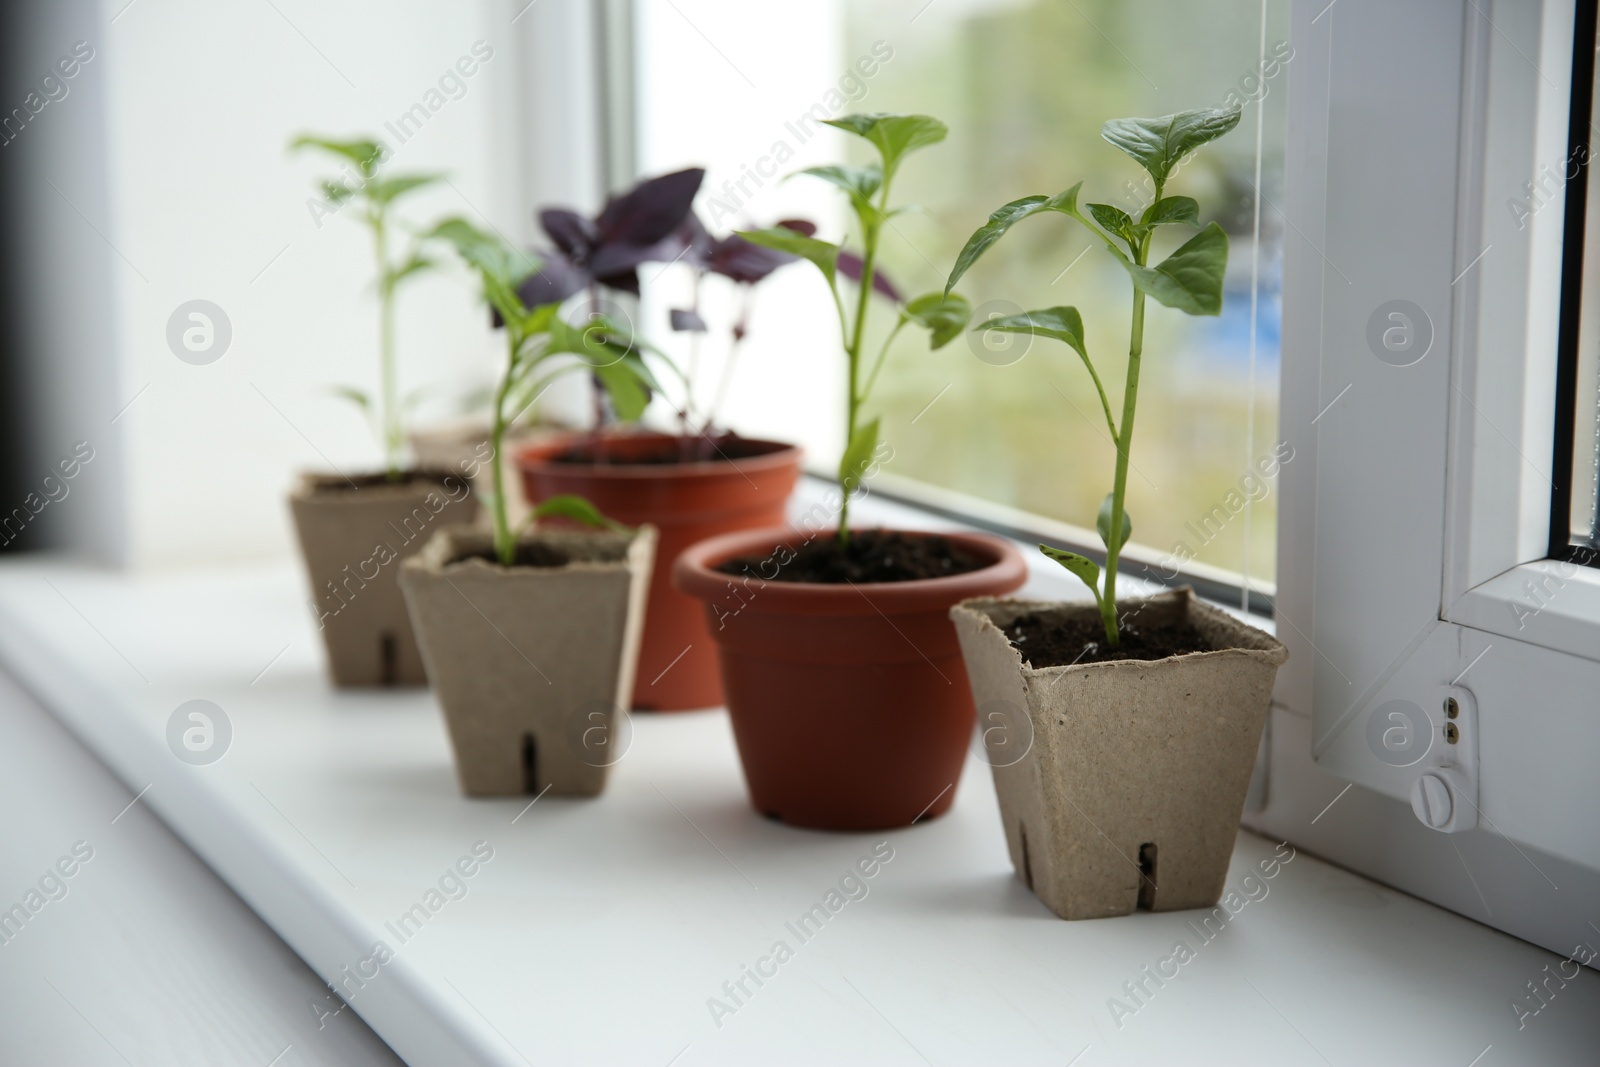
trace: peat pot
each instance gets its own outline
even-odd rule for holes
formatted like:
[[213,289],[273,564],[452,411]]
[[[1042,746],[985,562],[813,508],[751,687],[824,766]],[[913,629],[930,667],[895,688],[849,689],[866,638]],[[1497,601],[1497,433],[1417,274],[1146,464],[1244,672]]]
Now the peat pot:
[[953,802],[975,720],[971,695],[949,609],[964,598],[1014,591],[1026,578],[1026,564],[1012,543],[982,533],[942,535],[986,564],[974,571],[934,579],[848,584],[781,582],[721,573],[714,567],[729,559],[755,557],[781,564],[809,534],[796,529],[777,528],[729,534],[694,545],[678,557],[672,578],[679,589],[703,602],[708,628],[718,643],[727,704],[752,804],[761,814],[797,826],[848,832],[893,828],[943,814]]
[[1052,911],[1066,920],[1125,915],[1139,908],[1161,911],[1214,906],[1223,889],[1276,673],[1289,654],[1277,639],[1201,602],[1188,587],[1118,603],[1124,616],[1137,615],[1144,630],[1190,622],[1214,650],[1145,661],[1130,660],[1032,668],[1002,630],[1024,613],[1099,619],[1096,605],[981,599],[965,601],[952,610],[979,715],[991,735],[990,759],[1010,855],[1017,875]]
[[[576,447],[593,449],[596,445],[583,435],[550,438],[516,452],[527,499],[534,504],[561,493],[586,497],[606,516],[629,525],[652,524],[659,529],[658,561],[651,587],[632,707],[643,710],[672,711],[712,707],[725,703],[715,646],[700,603],[671,586],[671,562],[689,545],[716,535],[746,529],[778,526],[785,521],[785,506],[799,475],[800,449],[777,442],[738,438],[720,438],[723,459],[705,438],[639,433],[602,437],[598,446],[601,462],[570,462],[559,459]],[[691,462],[665,461],[690,456]]]
[[312,590],[311,607],[320,629],[333,682],[339,686],[424,685],[426,677],[397,579],[402,560],[419,550],[433,532],[445,525],[470,523],[477,515],[478,505],[464,476],[441,471],[410,471],[393,483],[383,475],[304,474],[290,497],[290,506]]
[[400,580],[432,686],[445,716],[462,792],[473,797],[537,794],[592,796],[603,791],[609,767],[625,754],[630,735],[625,704],[632,687],[656,536],[648,525],[630,533],[541,530],[518,539],[518,564],[506,567],[494,562],[489,531],[458,527],[442,530],[403,566]]

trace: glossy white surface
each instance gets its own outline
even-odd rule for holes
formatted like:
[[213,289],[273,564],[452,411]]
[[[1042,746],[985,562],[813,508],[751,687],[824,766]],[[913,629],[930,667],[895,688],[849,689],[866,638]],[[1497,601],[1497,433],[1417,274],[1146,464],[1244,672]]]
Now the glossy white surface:
[[[191,852],[121,783],[11,680],[0,673],[0,809],[8,813],[0,854],[0,909],[22,903],[49,871],[56,875],[38,898],[47,901],[20,929],[7,924],[0,948],[0,1064],[25,1065],[206,1067],[273,1064],[282,1067],[391,1067],[400,1061],[352,1011],[341,1011],[322,981]],[[70,877],[51,870],[65,856]],[[72,853],[74,844],[91,858],[80,864]]]
[[[720,711],[636,718],[633,744],[599,800],[469,801],[457,795],[443,726],[428,692],[335,693],[325,684],[297,576],[287,568],[132,579],[45,563],[0,568],[0,658],[109,761],[149,809],[162,817],[320,973],[336,980],[382,940],[395,956],[350,997],[353,1006],[409,1063],[1080,1063],[1435,1063],[1507,1063],[1592,1064],[1600,1033],[1600,976],[1585,969],[1519,1029],[1510,1004],[1560,958],[1300,854],[1268,880],[1245,881],[1275,843],[1242,833],[1228,885],[1256,894],[1211,942],[1201,942],[1194,912],[1072,923],[1055,920],[1010,873],[986,767],[972,758],[951,814],[935,822],[882,835],[832,835],[795,830],[763,820],[747,807],[730,731]],[[181,703],[198,697],[222,706],[234,730],[226,755],[208,767],[180,763],[164,739],[167,720]],[[894,858],[804,943],[787,926],[834,888],[850,866],[885,840]],[[494,854],[403,943],[389,927],[480,841]],[[724,989],[783,940],[794,954],[737,1005]],[[1183,940],[1195,957],[1136,1001],[1124,990]],[[711,997],[737,1009],[713,1020]]]

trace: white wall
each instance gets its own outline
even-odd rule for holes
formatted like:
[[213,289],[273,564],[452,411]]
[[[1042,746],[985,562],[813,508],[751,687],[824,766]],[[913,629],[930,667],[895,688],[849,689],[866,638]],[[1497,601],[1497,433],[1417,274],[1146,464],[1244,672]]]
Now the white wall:
[[[392,171],[447,171],[454,183],[418,196],[401,213],[420,224],[448,214],[483,215],[518,242],[532,237],[529,202],[579,194],[595,182],[587,142],[571,128],[585,117],[583,87],[552,86],[536,107],[527,94],[535,72],[544,79],[589,5],[480,0],[454,4],[354,2],[328,6],[304,0],[222,5],[194,0],[108,0],[41,12],[32,31],[44,66],[81,37],[96,51],[68,98],[43,112],[30,130],[28,167],[60,188],[33,183],[36,328],[29,348],[50,438],[92,441],[97,458],[61,511],[71,517],[58,541],[131,566],[159,566],[284,555],[293,543],[284,496],[301,468],[373,469],[381,457],[356,409],[326,392],[332,384],[377,387],[376,309],[369,235],[351,215],[316,220],[307,206],[314,180],[333,169],[319,158],[287,155],[284,145],[295,132],[377,133],[394,149]],[[402,292],[398,324],[402,389],[435,386],[434,414],[446,412],[450,396],[491,375],[501,353],[463,273],[422,278]],[[167,321],[178,306],[196,298],[218,304],[232,325],[232,345],[216,362],[199,367],[179,360],[167,345]],[[494,51],[463,84],[430,98],[443,75],[479,41]],[[437,107],[405,143],[383,127],[418,102]]]

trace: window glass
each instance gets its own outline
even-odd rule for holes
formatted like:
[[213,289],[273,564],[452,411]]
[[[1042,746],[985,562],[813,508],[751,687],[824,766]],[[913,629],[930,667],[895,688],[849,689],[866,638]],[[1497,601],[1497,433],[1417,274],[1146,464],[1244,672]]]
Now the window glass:
[[[1199,154],[1167,187],[1198,199],[1202,220],[1218,219],[1233,238],[1223,315],[1199,320],[1151,305],[1128,495],[1135,539],[1155,552],[1249,574],[1258,589],[1274,580],[1279,321],[1284,83],[1294,58],[1286,42],[1288,0],[937,0],[919,8],[899,0],[820,1],[800,13],[714,0],[681,0],[673,5],[638,4],[640,163],[646,174],[700,162],[709,168],[699,209],[714,232],[804,214],[831,240],[847,232],[832,188],[805,177],[780,183],[769,176],[774,157],[781,173],[846,156],[865,163],[864,146],[802,117],[863,111],[924,111],[949,123],[949,140],[917,154],[901,169],[894,198],[922,209],[896,218],[882,252],[885,269],[908,296],[939,288],[965,239],[1000,203],[1033,193],[1055,193],[1084,178],[1085,200],[1142,207],[1143,171],[1098,136],[1105,118],[1243,104],[1240,127]],[[996,345],[964,337],[935,353],[907,330],[891,353],[871,403],[895,452],[892,473],[1089,528],[1111,481],[1115,459],[1092,383],[1071,350],[1045,339]],[[804,265],[786,269],[759,290],[722,415],[744,433],[782,434],[806,444],[817,467],[826,467],[842,449],[842,358],[826,290]],[[1065,304],[1081,309],[1095,363],[1119,413],[1131,301],[1126,275],[1074,222],[1052,214],[1023,222],[959,286],[984,316]],[[646,269],[645,327],[659,335],[669,309],[692,298],[686,271]],[[715,324],[691,357],[688,338],[667,336],[665,346],[702,369],[703,393],[716,392],[723,343]],[[701,305],[721,314],[728,299],[709,278]],[[894,317],[879,306],[876,323],[885,333]]]
[[[1196,560],[1271,582],[1274,571],[1276,489],[1260,469],[1276,470],[1282,216],[1283,89],[1288,65],[1287,4],[1228,0],[1173,5],[1165,0],[999,0],[932,3],[910,25],[896,0],[856,0],[848,8],[848,52],[880,37],[895,42],[895,57],[874,81],[865,106],[872,110],[920,110],[940,116],[952,126],[949,141],[903,169],[901,195],[927,210],[896,221],[884,258],[901,286],[914,292],[938,286],[967,236],[1001,203],[1033,193],[1055,194],[1084,178],[1084,199],[1131,207],[1148,203],[1140,169],[1098,135],[1106,118],[1242,103],[1246,112],[1238,128],[1197,155],[1167,187],[1199,200],[1201,220],[1218,219],[1233,239],[1223,314],[1201,320],[1155,306],[1149,311],[1128,492],[1134,539],[1163,554],[1190,552]],[[880,395],[886,435],[898,445],[892,471],[1081,526],[1090,526],[1111,481],[1115,456],[1092,383],[1073,352],[1052,340],[1019,338],[997,345],[977,334],[932,355],[908,337],[887,367]],[[1063,216],[1029,218],[988,254],[960,285],[983,316],[1067,304],[1080,308],[1092,357],[1119,416],[1131,302],[1126,274],[1082,228]],[[1259,246],[1255,246],[1257,183],[1262,191]]]

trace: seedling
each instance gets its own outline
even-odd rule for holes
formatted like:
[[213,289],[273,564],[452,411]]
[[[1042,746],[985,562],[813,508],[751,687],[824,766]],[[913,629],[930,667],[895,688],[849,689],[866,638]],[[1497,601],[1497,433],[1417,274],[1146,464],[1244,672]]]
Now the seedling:
[[[321,190],[331,211],[352,203],[360,206],[360,220],[371,230],[377,270],[380,386],[375,429],[383,452],[386,476],[391,482],[401,479],[401,461],[405,445],[404,410],[415,397],[402,400],[398,393],[394,319],[395,293],[401,282],[433,266],[415,242],[404,255],[393,257],[389,248],[394,229],[392,211],[397,199],[443,179],[443,175],[427,174],[380,176],[379,169],[388,154],[382,143],[368,139],[342,141],[305,134],[290,141],[290,150],[310,148],[327,153],[345,164],[339,177],[322,181]],[[337,387],[336,393],[358,405],[370,421],[374,415],[374,402],[366,392],[350,386]]]
[[[740,351],[748,333],[755,287],[778,268],[797,261],[796,256],[754,244],[735,233],[721,238],[712,236],[692,211],[679,229],[686,247],[682,257],[693,271],[690,307],[670,309],[670,324],[673,331],[690,333],[687,378],[689,388],[679,414],[682,430],[707,440],[726,398]],[[727,330],[729,341],[713,399],[696,425],[695,402],[700,338],[711,331],[700,311],[702,284],[708,275],[719,275],[738,287],[739,313]],[[816,227],[806,220],[790,219],[779,222],[778,226],[808,237],[815,234]]]
[[[581,329],[559,319],[560,299],[528,308],[518,290],[540,265],[536,259],[457,217],[440,222],[427,236],[449,243],[480,279],[483,296],[506,335],[507,361],[491,402],[491,444],[493,460],[493,544],[497,560],[509,567],[516,557],[516,536],[508,521],[503,465],[499,460],[504,434],[511,421],[559,377],[574,372],[592,373],[609,396],[617,416],[628,422],[638,418],[659,386],[644,361],[636,341],[603,316],[593,315]],[[534,519],[555,514],[588,522],[591,517],[607,524],[582,498],[555,498],[534,511]]]
[[[806,259],[817,267],[828,284],[839,319],[842,347],[848,363],[847,428],[846,444],[837,473],[842,495],[838,531],[840,545],[849,541],[848,512],[851,495],[859,488],[864,471],[872,464],[880,433],[880,418],[862,422],[862,409],[869,398],[891,344],[905,326],[911,323],[930,331],[930,348],[937,350],[961,333],[971,317],[970,304],[958,294],[933,292],[901,304],[898,292],[882,278],[877,262],[883,225],[907,207],[889,208],[890,189],[902,160],[911,152],[943,141],[948,131],[944,123],[927,115],[853,114],[826,123],[867,140],[878,151],[879,161],[863,166],[829,165],[798,171],[831,183],[847,193],[860,231],[862,253],[859,259],[839,245],[781,227],[751,232],[740,231],[738,235],[756,244]],[[871,292],[875,291],[898,305],[898,318],[868,369],[863,358]],[[847,314],[838,281],[840,274],[857,281],[855,315]]]
[[1120,427],[1089,353],[1078,309],[1065,305],[982,322],[976,329],[1037,335],[1063,341],[1078,354],[1094,383],[1116,451],[1113,488],[1099,509],[1095,527],[1107,550],[1103,584],[1099,565],[1080,554],[1040,544],[1040,550],[1082,580],[1094,594],[1110,645],[1120,642],[1115,592],[1120,554],[1131,533],[1131,519],[1125,508],[1126,485],[1142,358],[1146,297],[1192,315],[1220,315],[1229,238],[1214,220],[1154,268],[1147,265],[1154,233],[1162,226],[1198,227],[1198,205],[1191,197],[1163,195],[1167,180],[1188,154],[1235,128],[1241,111],[1200,109],[1157,118],[1114,119],[1102,125],[1102,137],[1141,164],[1154,183],[1154,200],[1137,221],[1116,206],[1097,203],[1086,204],[1092,221],[1077,206],[1082,181],[1057,196],[1032,195],[1003,205],[974,233],[957,258],[944,290],[947,295],[964,273],[1015,224],[1032,215],[1048,211],[1069,215],[1099,239],[1129,274],[1133,289],[1128,363],[1124,385]]

